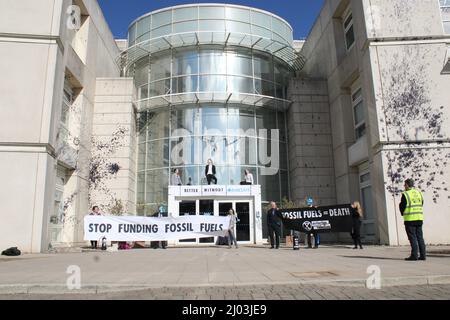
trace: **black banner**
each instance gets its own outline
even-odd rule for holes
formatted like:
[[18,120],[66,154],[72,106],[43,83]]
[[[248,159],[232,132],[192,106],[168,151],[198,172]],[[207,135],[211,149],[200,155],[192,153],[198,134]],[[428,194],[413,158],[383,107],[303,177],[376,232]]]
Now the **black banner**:
[[351,205],[346,205],[327,206],[319,207],[311,207],[295,209],[279,209],[283,217],[283,224],[288,229],[304,232],[311,232],[311,231],[319,233],[330,232],[351,232],[352,230]]

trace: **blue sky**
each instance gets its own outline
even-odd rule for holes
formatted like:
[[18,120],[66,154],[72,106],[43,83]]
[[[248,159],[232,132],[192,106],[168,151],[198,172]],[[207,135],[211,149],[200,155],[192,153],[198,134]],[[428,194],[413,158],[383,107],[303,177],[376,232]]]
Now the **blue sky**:
[[320,11],[324,0],[248,0],[244,1],[232,0],[223,1],[219,0],[202,1],[188,0],[178,0],[174,1],[170,0],[98,0],[100,5],[114,35],[117,38],[126,38],[128,25],[136,18],[148,12],[166,7],[183,4],[196,3],[225,3],[249,6],[269,11],[285,19],[290,23],[294,30],[294,39],[301,39],[307,36],[314,22]]

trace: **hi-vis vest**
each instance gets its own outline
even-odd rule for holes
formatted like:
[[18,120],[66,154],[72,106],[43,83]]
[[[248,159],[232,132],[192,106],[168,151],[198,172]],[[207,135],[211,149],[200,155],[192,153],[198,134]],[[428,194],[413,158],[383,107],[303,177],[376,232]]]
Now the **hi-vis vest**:
[[423,197],[420,191],[413,189],[403,192],[403,194],[406,198],[407,204],[403,215],[404,221],[424,221],[423,214]]

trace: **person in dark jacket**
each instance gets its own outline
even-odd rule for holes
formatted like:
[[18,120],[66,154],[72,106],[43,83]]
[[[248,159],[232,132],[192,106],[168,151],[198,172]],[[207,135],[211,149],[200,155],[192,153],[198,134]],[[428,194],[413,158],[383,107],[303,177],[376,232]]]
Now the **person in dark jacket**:
[[267,220],[269,236],[272,250],[274,248],[279,249],[280,243],[281,230],[282,216],[275,202],[271,202],[271,208],[267,213]]
[[[312,229],[311,231],[307,233],[307,240],[308,248],[312,248],[312,243],[314,238],[314,249],[318,249],[319,248],[320,240],[320,236],[316,230]],[[312,197],[307,197],[306,202],[307,206],[311,208],[315,207],[314,205],[314,201]]]
[[358,248],[363,249],[360,235],[361,219],[363,216],[363,211],[361,205],[358,201],[356,201],[351,204],[352,230],[351,235],[353,239],[354,243],[354,248],[352,249],[356,249]]
[[217,184],[216,172],[216,168],[211,159],[208,159],[207,166],[206,164],[205,171],[205,175],[207,179],[209,185],[211,184],[212,180],[214,180],[214,184]]

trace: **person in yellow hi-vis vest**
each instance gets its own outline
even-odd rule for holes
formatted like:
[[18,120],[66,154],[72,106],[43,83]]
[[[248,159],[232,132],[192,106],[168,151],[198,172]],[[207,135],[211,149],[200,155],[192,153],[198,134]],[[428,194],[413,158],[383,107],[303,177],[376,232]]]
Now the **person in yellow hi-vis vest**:
[[[402,193],[401,202],[399,208],[404,220],[406,232],[411,245],[411,255],[404,260],[410,261],[426,260],[426,248],[422,229],[424,217],[423,210],[423,196],[421,192],[414,188],[414,181],[411,179],[406,179],[404,186],[406,191]],[[417,254],[420,253],[420,256]]]

